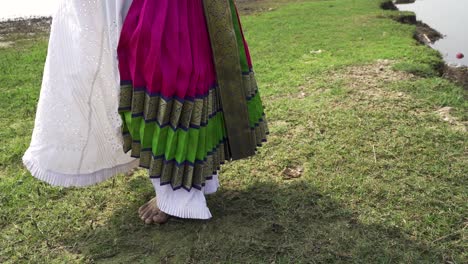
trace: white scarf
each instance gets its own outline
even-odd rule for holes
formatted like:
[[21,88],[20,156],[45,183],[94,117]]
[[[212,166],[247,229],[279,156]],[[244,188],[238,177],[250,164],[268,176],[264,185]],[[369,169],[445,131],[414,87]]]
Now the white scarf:
[[126,172],[137,166],[138,162],[122,151],[121,120],[118,113],[119,95],[119,77],[117,55],[117,47],[123,20],[132,0],[96,0],[92,1],[74,0],[61,0],[53,18],[47,58],[45,66],[42,86],[31,143],[23,158],[23,162],[32,175],[53,185],[66,186],[86,186],[100,182],[119,173]]

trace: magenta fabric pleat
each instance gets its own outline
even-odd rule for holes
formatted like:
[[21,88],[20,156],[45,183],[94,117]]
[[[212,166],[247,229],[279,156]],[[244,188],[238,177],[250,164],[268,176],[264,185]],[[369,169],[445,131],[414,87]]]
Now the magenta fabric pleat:
[[236,10],[237,18],[239,22],[240,30],[241,35],[242,35],[245,52],[246,57],[248,66],[251,71],[253,67],[253,65],[251,57],[249,48],[246,40],[244,34],[242,26],[242,24],[240,21],[239,13],[236,4],[235,6]]
[[203,9],[202,0],[134,0],[124,23],[118,50],[120,75],[123,82],[131,82],[136,90],[144,89],[151,95],[158,94],[168,98],[186,99],[205,95],[216,82],[216,77],[211,46]]

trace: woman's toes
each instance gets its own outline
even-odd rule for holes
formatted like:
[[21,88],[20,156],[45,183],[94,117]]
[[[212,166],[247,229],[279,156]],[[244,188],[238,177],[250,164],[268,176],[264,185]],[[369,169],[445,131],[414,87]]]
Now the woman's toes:
[[146,219],[143,219],[146,225],[147,224],[148,225],[153,223],[153,219],[154,218],[150,217]]
[[152,211],[150,207],[149,209],[148,209],[143,213],[142,218],[143,219],[145,219],[150,218],[154,215],[153,210]]
[[139,208],[138,213],[139,213],[139,217],[146,223],[144,224],[151,224],[154,222],[153,220],[155,216],[157,216],[160,211],[156,203],[156,198],[154,198]]
[[140,217],[144,217],[143,216],[146,212],[147,209],[145,208],[138,210],[138,214]]
[[161,211],[159,211],[159,213],[157,215],[153,216],[152,221],[154,221],[154,222],[159,224],[163,224],[167,222],[169,218],[169,217],[170,216],[165,213]]
[[149,210],[150,212],[150,208],[151,207],[147,206],[146,207],[140,210],[139,209],[139,213],[138,211],[140,217],[143,217]]
[[138,212],[141,216],[147,208],[148,208],[149,204],[150,203],[147,203],[145,204],[138,209]]

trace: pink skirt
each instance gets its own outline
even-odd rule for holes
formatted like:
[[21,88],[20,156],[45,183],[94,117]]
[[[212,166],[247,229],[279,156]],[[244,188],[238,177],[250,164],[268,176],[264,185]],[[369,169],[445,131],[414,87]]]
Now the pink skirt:
[[183,99],[205,95],[216,82],[216,77],[209,35],[205,19],[202,0],[134,0],[123,27],[118,52],[121,77],[122,82],[132,82],[134,89],[145,89],[148,94],[159,94],[163,97]]

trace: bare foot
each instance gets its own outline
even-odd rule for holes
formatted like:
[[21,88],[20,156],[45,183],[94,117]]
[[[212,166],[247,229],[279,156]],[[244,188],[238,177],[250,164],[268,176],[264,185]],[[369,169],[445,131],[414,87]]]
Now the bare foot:
[[159,211],[159,213],[155,216],[153,216],[153,221],[156,223],[160,224],[164,224],[168,221],[170,216],[165,213],[161,211]]
[[169,216],[165,213],[161,211],[160,210],[157,206],[157,201],[156,197],[149,201],[139,208],[138,212],[140,217],[145,223],[146,224],[150,224],[154,223],[163,224],[167,222],[169,218]]
[[139,169],[140,168],[135,168],[131,170],[125,174],[127,177],[130,177],[134,175]]

